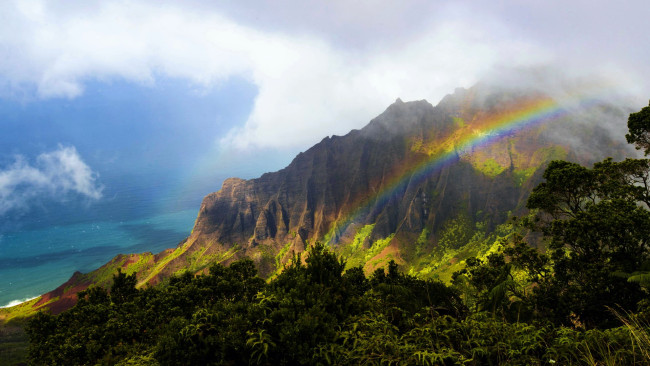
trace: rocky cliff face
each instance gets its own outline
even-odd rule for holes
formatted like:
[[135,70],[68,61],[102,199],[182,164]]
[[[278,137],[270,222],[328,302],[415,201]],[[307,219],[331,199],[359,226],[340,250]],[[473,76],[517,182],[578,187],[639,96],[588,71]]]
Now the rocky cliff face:
[[[489,94],[477,87],[470,90],[460,89],[445,98],[435,107],[425,101],[404,103],[399,99],[365,127],[342,136],[328,137],[296,157],[285,169],[250,180],[227,179],[219,191],[209,195],[203,200],[193,232],[185,244],[190,254],[199,251],[222,258],[225,253],[231,253],[230,259],[245,255],[254,258],[264,273],[269,274],[290,257],[292,251],[299,252],[315,240],[325,240],[334,246],[343,246],[353,241],[360,228],[373,225],[363,244],[366,249],[379,240],[394,235],[393,258],[404,263],[403,248],[428,229],[427,243],[435,246],[439,238],[438,232],[448,220],[464,215],[487,226],[488,232],[514,212],[522,211],[528,193],[539,180],[546,163],[552,159],[565,158],[587,162],[605,157],[579,151],[553,137],[566,125],[570,125],[572,116],[563,117],[553,122],[512,131],[483,145],[456,150],[455,144],[476,128],[478,121],[542,97],[534,94],[499,93]],[[445,149],[454,151],[442,167],[423,174],[419,168],[431,163]],[[611,140],[606,132],[593,127],[590,134],[606,141],[608,153],[619,153],[624,146]],[[169,267],[176,271],[186,263],[180,258]],[[610,117],[622,119],[625,113],[613,111]]]
[[[428,123],[439,124],[442,130],[446,121],[441,118],[435,121],[433,107],[426,102],[403,103],[399,101],[365,128],[342,137],[336,136],[326,138],[306,152],[299,154],[286,169],[250,180],[230,179],[225,181],[220,191],[207,196],[202,203],[194,231],[199,235],[208,237],[222,243],[239,243],[245,248],[277,242],[290,242],[300,246],[309,240],[319,238],[326,234],[337,219],[346,215],[360,198],[380,190],[387,177],[397,174],[406,167],[405,162],[414,157],[409,154],[406,131]],[[389,231],[395,229],[393,225],[385,228]]]
[[[307,243],[322,238],[330,231],[335,223],[350,213],[361,200],[382,189],[389,177],[398,175],[407,168],[409,159],[417,159],[417,154],[409,150],[409,134],[415,131],[440,134],[449,128],[451,121],[425,101],[406,103],[398,101],[362,130],[355,130],[344,136],[327,137],[313,147],[297,156],[288,167],[277,172],[265,174],[259,178],[246,181],[234,178],[226,180],[220,190],[205,197],[201,206],[192,235],[188,239],[187,245],[206,248],[215,253],[224,252],[235,247],[239,253],[235,256],[248,255],[256,258],[264,271],[273,271],[276,263],[270,260],[283,248],[289,246],[291,250],[302,251]],[[380,220],[375,236],[380,237],[395,231],[398,221],[393,206],[375,212],[363,221]]]

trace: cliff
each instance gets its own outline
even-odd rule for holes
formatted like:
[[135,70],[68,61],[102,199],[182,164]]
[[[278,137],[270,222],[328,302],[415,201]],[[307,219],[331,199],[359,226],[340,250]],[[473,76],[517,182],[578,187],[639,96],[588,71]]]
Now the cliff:
[[[610,156],[619,157],[627,152],[625,142],[612,140],[605,125],[582,123],[594,116],[584,111],[561,108],[549,96],[533,92],[491,90],[482,85],[468,90],[458,89],[434,107],[426,101],[403,102],[399,99],[366,126],[342,136],[328,137],[299,155],[284,169],[249,180],[231,178],[224,181],[220,190],[204,197],[191,235],[178,246],[155,255],[147,253],[117,257],[98,270],[85,275],[77,274],[62,287],[24,306],[61,308],[70,305],[72,294],[92,283],[106,285],[117,268],[129,273],[138,273],[139,286],[157,283],[172,275],[187,270],[198,273],[214,262],[228,263],[244,256],[252,257],[265,277],[277,273],[292,256],[318,240],[327,242],[347,260],[349,266],[360,265],[370,272],[392,258],[416,275],[448,277],[450,271],[467,256],[485,254],[497,240],[505,222],[513,214],[525,214],[525,201],[530,191],[540,180],[545,164],[554,159],[569,159],[585,164]],[[599,118],[624,124],[627,112],[612,106],[596,106]]]

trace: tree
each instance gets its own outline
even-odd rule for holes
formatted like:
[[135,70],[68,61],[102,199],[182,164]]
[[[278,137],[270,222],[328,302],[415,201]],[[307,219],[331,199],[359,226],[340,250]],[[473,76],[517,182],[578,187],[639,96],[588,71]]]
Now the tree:
[[650,105],[643,108],[638,112],[630,114],[628,121],[628,128],[629,132],[626,136],[627,142],[635,145],[638,150],[643,150],[646,156],[650,153]]
[[[317,243],[307,251],[307,257],[303,263],[300,255],[295,255],[291,264],[279,275],[259,298],[259,307],[264,309],[266,316],[260,323],[258,328],[251,331],[249,342],[256,354],[255,358],[261,362],[262,358],[276,359],[274,364],[307,364],[311,362],[315,347],[319,344],[332,341],[336,336],[338,325],[350,314],[351,299],[358,290],[359,280],[349,281],[342,276],[346,263],[321,243]],[[259,357],[261,351],[264,357]]]
[[118,273],[113,276],[113,283],[110,290],[110,296],[112,301],[117,304],[121,304],[131,299],[137,292],[136,286],[137,280],[135,273],[128,275],[120,270],[118,268]]
[[[607,308],[621,308],[626,311],[634,311],[645,294],[637,282],[627,280],[645,268],[650,259],[650,213],[647,208],[650,203],[650,161],[646,159],[626,159],[620,163],[607,158],[590,169],[571,162],[561,161],[552,161],[544,173],[545,181],[535,188],[526,203],[529,209],[538,210],[537,221],[533,227],[541,230],[549,240],[547,249],[553,264],[553,275],[542,279],[536,289],[537,306],[552,314],[556,321],[564,324],[583,326],[587,328],[618,325],[617,319]],[[645,107],[639,112],[631,114],[628,123],[631,132],[627,136],[628,141],[650,153],[650,107]]]

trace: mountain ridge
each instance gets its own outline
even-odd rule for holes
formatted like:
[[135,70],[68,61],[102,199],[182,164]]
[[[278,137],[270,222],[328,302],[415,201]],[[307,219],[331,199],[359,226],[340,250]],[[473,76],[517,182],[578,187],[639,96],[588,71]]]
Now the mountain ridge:
[[[487,251],[494,240],[493,234],[511,214],[524,212],[523,202],[528,193],[540,180],[544,165],[554,159],[567,159],[587,163],[600,158],[555,142],[549,130],[560,127],[567,117],[528,128],[514,129],[483,145],[459,147],[459,143],[483,132],[479,128],[482,120],[543,97],[538,93],[500,92],[492,93],[478,86],[470,89],[456,89],[455,93],[445,96],[435,107],[425,100],[406,102],[398,99],[364,127],[344,135],[327,137],[295,157],[286,168],[249,180],[227,178],[219,190],[206,196],[201,205],[191,234],[176,247],[157,254],[145,253],[118,256],[99,269],[87,274],[76,274],[57,290],[19,306],[37,308],[45,306],[59,312],[74,293],[92,284],[107,286],[118,267],[128,273],[138,273],[138,286],[153,285],[183,271],[199,273],[215,261],[226,264],[245,256],[253,259],[264,276],[274,276],[292,257],[292,253],[301,251],[318,240],[326,241],[352,264],[363,266],[366,271],[371,271],[392,259],[421,275],[431,275],[441,268],[436,262],[459,263],[463,256],[458,251],[470,244],[475,245],[474,252]],[[623,156],[623,147],[600,132],[591,132],[607,142],[607,153]],[[447,154],[448,160],[431,170],[419,173],[441,154]]]

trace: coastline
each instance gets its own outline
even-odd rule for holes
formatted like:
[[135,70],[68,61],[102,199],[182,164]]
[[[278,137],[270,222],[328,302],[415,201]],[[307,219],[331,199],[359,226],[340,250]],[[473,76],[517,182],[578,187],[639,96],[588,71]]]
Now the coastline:
[[23,299],[13,300],[6,304],[7,305],[0,306],[0,309],[4,309],[13,307],[30,301],[39,298],[43,294]]

